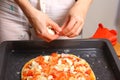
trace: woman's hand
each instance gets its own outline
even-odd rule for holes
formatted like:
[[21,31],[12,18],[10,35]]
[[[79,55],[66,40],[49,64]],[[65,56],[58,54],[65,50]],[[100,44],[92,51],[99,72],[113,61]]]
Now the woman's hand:
[[87,11],[92,0],[77,0],[77,2],[75,2],[74,6],[71,8],[67,16],[66,15],[66,19],[63,25],[62,26],[62,33],[61,31],[60,35],[69,37],[71,37],[69,38],[74,37],[79,35],[83,27],[85,18],[86,16]]
[[74,15],[73,13],[69,12],[69,14],[68,14],[64,23],[62,27],[62,32],[59,34],[62,36],[66,36],[71,38],[72,37],[78,36],[80,33],[82,29],[84,22],[84,18],[83,18],[79,16]]
[[[58,38],[60,36],[58,34],[61,30],[61,28],[53,21],[45,14],[33,7],[28,0],[15,0],[16,2],[20,7],[28,19],[31,24],[35,30],[38,37],[48,42],[49,42]],[[49,33],[48,28],[46,27],[50,26],[52,30],[53,30],[55,34],[53,34]]]
[[[35,13],[34,13],[32,18],[28,18],[31,24],[36,32],[36,33],[38,37],[43,39],[44,40],[48,42],[52,41],[58,38],[60,36],[58,34],[61,30],[61,28],[53,21],[45,14],[38,10],[34,10]],[[50,28],[50,29],[55,32],[53,32],[54,34],[49,33],[48,29]]]

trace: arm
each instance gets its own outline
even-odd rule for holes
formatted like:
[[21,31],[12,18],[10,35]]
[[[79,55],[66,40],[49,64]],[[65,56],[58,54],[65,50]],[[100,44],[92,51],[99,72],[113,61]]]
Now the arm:
[[[77,0],[73,7],[72,8],[74,9],[71,9],[71,11],[72,13],[72,10],[75,11],[76,11],[76,15],[81,16],[85,19],[87,12],[93,0]],[[78,13],[78,14],[77,15],[77,13]]]
[[49,33],[47,29],[47,26],[52,26],[53,29],[57,32],[58,32],[62,29],[60,28],[58,28],[60,27],[45,14],[43,13],[39,10],[38,10],[35,8],[30,4],[29,0],[15,0],[16,4],[17,3],[24,13],[35,30],[37,35],[38,35],[38,37],[42,38],[44,40],[49,42],[59,37],[59,35],[57,34],[54,35]]
[[30,18],[34,16],[31,16],[35,14],[34,13],[33,11],[36,9],[30,4],[29,0],[14,0],[19,6],[27,17]]
[[91,3],[92,3],[92,0],[77,0],[73,6],[70,10],[67,16],[66,15],[66,19],[62,27],[63,31],[62,29],[61,35],[69,37],[74,37],[79,35],[81,31],[84,24],[84,22],[86,15]]

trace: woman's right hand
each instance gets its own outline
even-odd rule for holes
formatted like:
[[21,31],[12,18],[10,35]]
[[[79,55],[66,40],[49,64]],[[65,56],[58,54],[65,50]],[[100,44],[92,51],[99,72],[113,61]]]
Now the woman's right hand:
[[[31,5],[29,1],[30,0],[15,0],[15,1],[20,7],[26,16],[33,27],[38,37],[48,42],[49,42],[58,38],[59,37],[58,33],[59,34],[60,31],[61,33],[61,28],[53,21],[45,14],[39,10],[38,10]],[[50,26],[55,33],[56,34],[50,34],[47,27]]]
[[[58,33],[59,34],[60,31],[61,33],[61,28],[57,25],[59,24],[57,24],[47,16],[47,15],[40,11],[36,9],[35,9],[31,17],[28,17],[28,18],[36,33],[38,37],[48,42],[52,41],[58,38],[59,37]],[[49,33],[48,28],[48,27],[52,27],[51,28],[54,32],[54,34]]]

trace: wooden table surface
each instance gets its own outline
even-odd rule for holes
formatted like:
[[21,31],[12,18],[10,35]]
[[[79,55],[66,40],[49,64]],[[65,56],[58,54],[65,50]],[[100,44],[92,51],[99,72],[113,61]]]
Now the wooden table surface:
[[120,43],[118,42],[113,46],[117,54],[117,55],[119,58],[120,60]]

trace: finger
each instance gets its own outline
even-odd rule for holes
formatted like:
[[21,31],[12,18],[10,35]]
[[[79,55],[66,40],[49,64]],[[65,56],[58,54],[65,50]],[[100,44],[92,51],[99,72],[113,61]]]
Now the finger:
[[48,42],[50,42],[58,38],[58,35],[44,35],[42,38],[46,40]]
[[[70,18],[71,17],[67,16],[61,28],[63,31],[64,29],[67,25],[70,20]],[[63,33],[63,32],[62,30],[59,34],[60,36],[64,36]]]
[[44,40],[48,42],[50,42],[58,38],[60,36],[56,35],[40,35],[40,34],[37,36]]
[[42,39],[48,42],[52,41],[58,38],[60,36],[58,35],[49,34],[47,31],[43,33],[37,33],[37,36]]
[[49,26],[51,26],[52,29],[56,31],[54,32],[61,32],[63,30],[59,27],[60,26],[53,21],[51,20],[50,19],[48,27]]
[[83,23],[82,19],[81,21],[76,21],[76,23],[75,24],[71,30],[72,31],[70,31],[65,35],[67,36],[74,35],[78,35],[78,32],[79,28]]
[[[77,25],[79,24],[74,25],[77,27],[75,27],[76,29],[74,30],[77,30],[73,32],[76,32],[72,34],[67,37],[71,37],[70,38],[78,36],[82,30],[82,28],[84,23],[81,24]],[[80,28],[77,28],[78,27]]]
[[76,19],[76,24],[75,25],[71,31],[71,32],[68,33],[67,36],[72,37],[74,37],[80,34],[81,31],[84,24],[84,22],[83,18],[79,17],[74,17],[75,21]]
[[66,27],[64,26],[68,26],[67,25],[70,20],[70,18],[71,17],[67,16],[64,23],[63,24],[61,28],[64,29]]
[[58,38],[60,36],[56,35],[48,35],[41,37],[48,42],[50,42]]
[[71,18],[70,21],[64,29],[63,29],[62,33],[65,37],[67,33],[71,31],[71,30],[75,24],[76,22],[74,18]]
[[77,21],[72,28],[71,31],[70,31],[65,35],[69,37],[71,35],[75,34],[80,25]]

